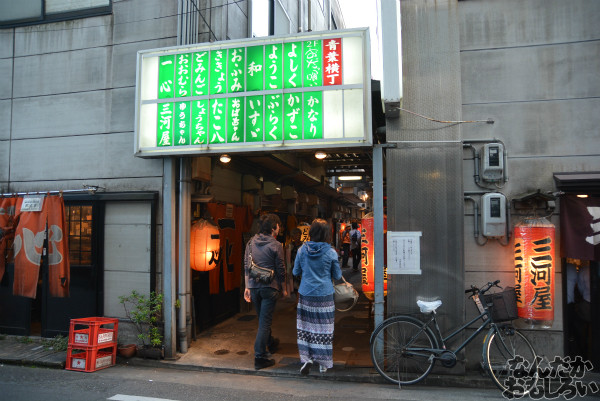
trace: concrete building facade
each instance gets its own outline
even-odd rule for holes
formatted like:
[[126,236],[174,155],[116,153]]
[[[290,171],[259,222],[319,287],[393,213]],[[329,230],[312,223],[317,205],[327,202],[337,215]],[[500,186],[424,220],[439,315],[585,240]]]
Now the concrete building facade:
[[[442,320],[445,329],[473,312],[463,293],[466,287],[499,279],[507,285],[514,281],[513,238],[492,239],[474,238],[477,209],[485,192],[502,192],[512,213],[507,225],[508,233],[524,212],[513,203],[527,193],[557,193],[554,173],[591,173],[600,171],[600,147],[597,108],[600,96],[600,29],[596,22],[600,14],[600,4],[592,0],[544,0],[518,1],[468,0],[424,1],[400,1],[403,98],[398,116],[386,117],[386,140],[396,148],[386,149],[386,186],[388,229],[392,231],[422,231],[422,276],[389,276],[388,313],[415,312],[415,296],[442,296],[446,310]],[[165,218],[173,224],[182,207],[178,180],[193,172],[192,162],[174,158],[141,159],[133,156],[137,51],[187,44],[345,28],[337,1],[319,0],[228,1],[98,0],[83,8],[53,10],[51,5],[61,2],[45,1],[48,8],[40,17],[29,10],[18,10],[0,21],[0,128],[0,193],[64,191],[66,204],[74,208],[88,206],[96,219],[93,234],[88,236],[94,256],[85,291],[92,292],[87,309],[71,313],[96,313],[112,317],[125,317],[117,298],[133,289],[171,294],[164,319],[176,322],[174,303],[182,289],[164,275],[178,269],[177,225],[164,226]],[[474,157],[468,145],[480,152],[486,143],[501,143],[505,149],[508,181],[482,188],[474,180]],[[556,266],[555,322],[550,329],[526,330],[540,352],[549,357],[564,350],[563,295],[565,282],[559,262]],[[226,168],[212,160],[210,191],[215,201],[243,206],[246,170]],[[69,316],[64,313],[56,324],[41,318],[45,336],[60,333]],[[285,154],[285,163],[318,176],[324,172]],[[1,326],[4,332],[29,335],[32,323]],[[176,352],[174,326],[166,336],[168,354]],[[560,233],[559,207],[549,218]],[[44,300],[22,304],[25,315]],[[457,369],[474,368],[475,355]],[[0,10],[12,9],[9,1],[0,1]],[[476,346],[466,351],[470,357],[480,350]],[[318,214],[333,213],[321,204]],[[258,17],[266,13],[272,15],[266,21]],[[65,192],[84,188],[80,194]],[[377,6],[369,0],[363,7]]]

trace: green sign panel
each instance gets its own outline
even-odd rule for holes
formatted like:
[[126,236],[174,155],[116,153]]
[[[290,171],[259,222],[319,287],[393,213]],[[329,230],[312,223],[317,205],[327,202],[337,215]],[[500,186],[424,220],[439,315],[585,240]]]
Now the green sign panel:
[[304,92],[304,124],[305,128],[304,133],[304,139],[319,139],[323,138],[323,105],[322,92]]
[[152,155],[194,153],[228,148],[244,150],[244,144],[252,145],[247,149],[256,149],[265,146],[275,150],[279,146],[298,149],[311,143],[360,146],[368,143],[369,122],[366,117],[369,81],[365,76],[365,59],[367,32],[355,30],[324,35],[312,33],[279,39],[243,40],[139,52],[144,55],[139,59],[140,89],[136,98],[139,103],[136,131],[136,152]]
[[264,96],[250,96],[246,98],[246,142],[262,142],[264,139]]

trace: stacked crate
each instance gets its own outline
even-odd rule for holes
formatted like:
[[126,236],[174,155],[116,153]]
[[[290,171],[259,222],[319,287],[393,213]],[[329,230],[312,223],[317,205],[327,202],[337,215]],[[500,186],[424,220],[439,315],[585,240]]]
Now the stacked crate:
[[99,317],[89,317],[91,318],[72,319],[70,323],[69,338],[66,365],[66,369],[76,371],[91,372],[108,367],[113,366],[116,360],[118,325],[118,319]]

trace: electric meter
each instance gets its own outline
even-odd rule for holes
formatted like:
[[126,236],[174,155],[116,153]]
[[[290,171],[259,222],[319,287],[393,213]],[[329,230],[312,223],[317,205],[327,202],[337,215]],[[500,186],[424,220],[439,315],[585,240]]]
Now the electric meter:
[[506,235],[506,199],[504,195],[500,193],[486,193],[481,197],[482,205],[482,234],[486,237],[490,237],[494,238],[503,237]]
[[504,146],[499,143],[491,143],[489,144],[485,144],[483,148],[483,154],[481,160],[481,169],[480,176],[482,180],[490,182],[501,182],[504,176]]

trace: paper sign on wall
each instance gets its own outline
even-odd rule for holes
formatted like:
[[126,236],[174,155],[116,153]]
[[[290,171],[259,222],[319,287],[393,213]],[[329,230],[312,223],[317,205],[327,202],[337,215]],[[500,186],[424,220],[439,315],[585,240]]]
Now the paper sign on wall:
[[397,232],[387,231],[387,274],[421,274],[420,263],[420,238],[423,232]]

